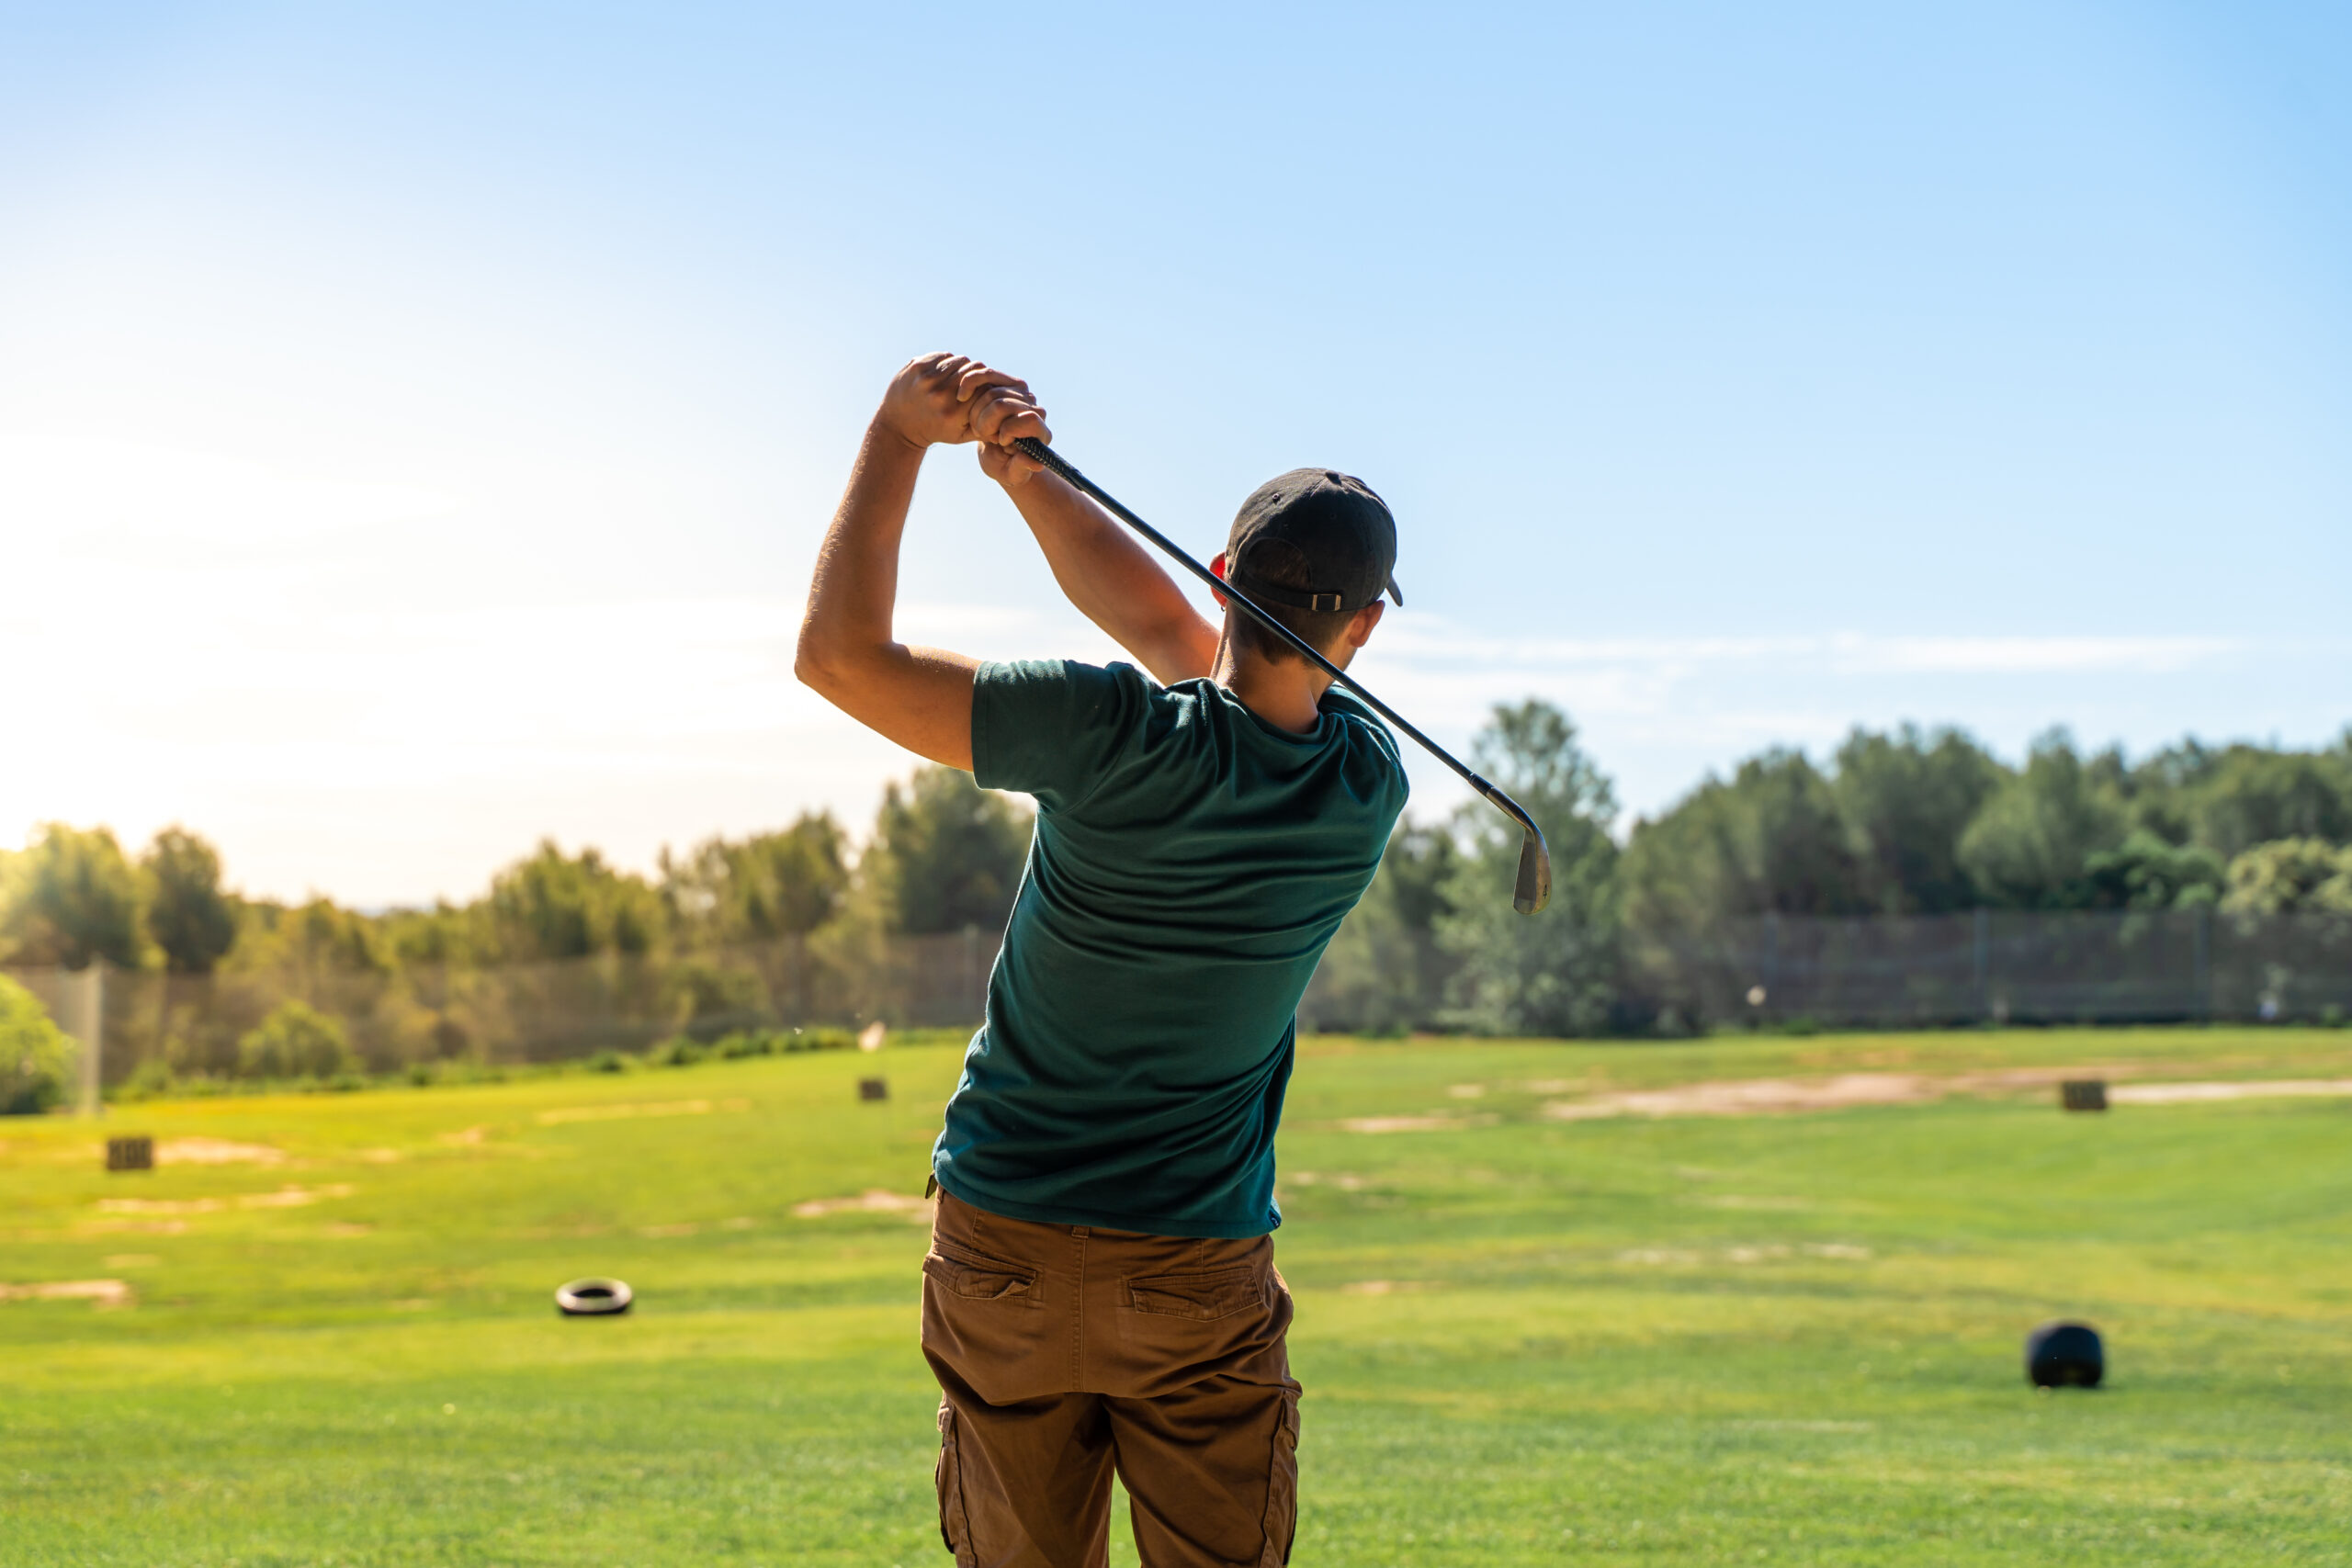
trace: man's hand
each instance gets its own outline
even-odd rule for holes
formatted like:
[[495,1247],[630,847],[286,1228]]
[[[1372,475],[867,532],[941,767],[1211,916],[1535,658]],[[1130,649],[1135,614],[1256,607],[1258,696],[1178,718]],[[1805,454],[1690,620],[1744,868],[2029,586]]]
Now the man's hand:
[[1024,436],[1051,442],[1044,413],[1023,380],[965,356],[943,353],[920,357],[904,367],[891,382],[875,419],[876,426],[920,450],[934,444],[981,443],[980,464],[989,478],[1009,485],[1021,483],[1043,466],[1013,451],[1011,443]]

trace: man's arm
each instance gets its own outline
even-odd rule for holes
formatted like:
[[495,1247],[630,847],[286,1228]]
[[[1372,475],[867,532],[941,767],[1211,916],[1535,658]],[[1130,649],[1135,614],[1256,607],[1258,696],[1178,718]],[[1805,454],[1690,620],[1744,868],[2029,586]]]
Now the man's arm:
[[980,459],[984,471],[1002,484],[1035,536],[1059,585],[1073,605],[1131,654],[1163,684],[1210,674],[1220,634],[1141,543],[1087,497],[1058,478],[1011,454],[994,432],[1012,418],[999,413],[999,399],[984,394],[972,420],[981,438]]
[[[795,670],[798,679],[867,727],[935,762],[972,770],[971,719],[976,660],[952,651],[901,645],[892,633],[900,541],[922,458],[929,445],[973,442],[972,400],[984,399],[995,438],[1009,442],[1025,434],[1051,440],[1039,411],[1017,381],[960,356],[942,354],[913,361],[895,377],[864,438],[850,481],[823,541],[798,641]],[[1037,472],[1024,458],[1010,462]]]

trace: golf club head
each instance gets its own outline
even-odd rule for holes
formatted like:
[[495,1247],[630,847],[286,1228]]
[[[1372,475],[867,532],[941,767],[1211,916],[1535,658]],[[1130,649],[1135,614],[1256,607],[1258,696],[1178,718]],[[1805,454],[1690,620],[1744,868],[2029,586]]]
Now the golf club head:
[[1543,909],[1550,898],[1552,882],[1548,848],[1540,831],[1532,826],[1527,826],[1518,869],[1514,897],[1514,908],[1521,914],[1532,915]]

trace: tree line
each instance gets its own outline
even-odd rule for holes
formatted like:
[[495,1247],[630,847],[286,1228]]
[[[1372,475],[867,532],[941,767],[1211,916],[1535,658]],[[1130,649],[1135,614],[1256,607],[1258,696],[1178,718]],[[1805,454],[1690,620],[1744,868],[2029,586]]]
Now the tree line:
[[108,829],[45,824],[20,852],[0,852],[0,964],[80,969],[97,960],[119,968],[191,976],[275,971],[478,967],[615,954],[667,955],[785,940],[850,923],[885,934],[915,935],[1001,926],[1017,885],[1030,831],[1027,812],[1013,798],[978,789],[967,773],[932,766],[888,786],[862,853],[831,813],[805,813],[785,829],[735,839],[715,836],[681,853],[664,848],[651,877],[614,867],[593,847],[568,853],[551,840],[497,873],[483,894],[469,901],[366,914],[321,896],[298,903],[242,896],[229,886],[216,848],[184,827],[166,828],[133,856]]
[[1853,729],[1821,765],[1799,750],[1776,747],[1738,762],[1618,838],[1615,793],[1560,710],[1536,700],[1498,709],[1477,743],[1478,765],[1535,815],[1553,846],[1554,908],[1529,919],[1509,908],[1516,832],[1477,802],[1444,823],[1399,826],[1371,893],[1335,942],[1310,1003],[1327,1026],[1573,1035],[1651,1029],[1661,1012],[1659,975],[1676,953],[1724,939],[1736,924],[1762,915],[1852,917],[1953,914],[1981,908],[2048,911],[2211,908],[2231,916],[2352,909],[2352,728],[2332,747],[2309,751],[2186,740],[2133,761],[2119,747],[2087,753],[2063,729],[2038,738],[2021,766],[2010,766],[1958,728]]
[[[2352,911],[2352,729],[2332,748],[2309,750],[2185,741],[2134,761],[2118,749],[2086,753],[2062,730],[2043,735],[2014,767],[1958,729],[1853,730],[1823,762],[1781,747],[1745,760],[1620,836],[1615,790],[1562,710],[1533,700],[1495,709],[1473,748],[1479,764],[1542,822],[1554,852],[1555,904],[1536,919],[1510,909],[1518,831],[1482,803],[1396,828],[1371,891],[1335,941],[1305,1010],[1324,1026],[1570,1035],[1646,1030],[1658,1010],[1644,965],[1669,945],[1703,941],[1755,916],[1937,915],[1976,909]],[[133,855],[105,828],[42,827],[21,852],[0,852],[0,964],[81,968],[95,961],[168,976],[234,976],[316,1005],[322,976],[402,976],[427,1049],[452,1055],[469,1050],[448,998],[454,975],[564,960],[624,957],[660,976],[658,1004],[683,1023],[739,1014],[753,1001],[814,1017],[805,979],[708,954],[817,947],[841,956],[894,937],[1001,930],[1017,886],[1030,830],[1026,809],[955,770],[927,767],[889,786],[862,845],[829,813],[805,814],[782,829],[663,851],[650,876],[545,841],[469,902],[368,914],[320,897],[298,903],[244,897],[229,886],[214,847],[181,827],[165,829]]]

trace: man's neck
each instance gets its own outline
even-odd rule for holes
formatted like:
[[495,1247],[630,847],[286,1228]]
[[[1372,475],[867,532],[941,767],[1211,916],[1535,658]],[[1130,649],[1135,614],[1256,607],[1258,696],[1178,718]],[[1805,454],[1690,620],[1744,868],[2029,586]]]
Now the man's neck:
[[1229,631],[1219,641],[1210,677],[1253,714],[1279,728],[1302,735],[1313,731],[1320,721],[1318,701],[1330,683],[1329,677],[1302,659],[1272,660],[1242,654],[1234,647]]

